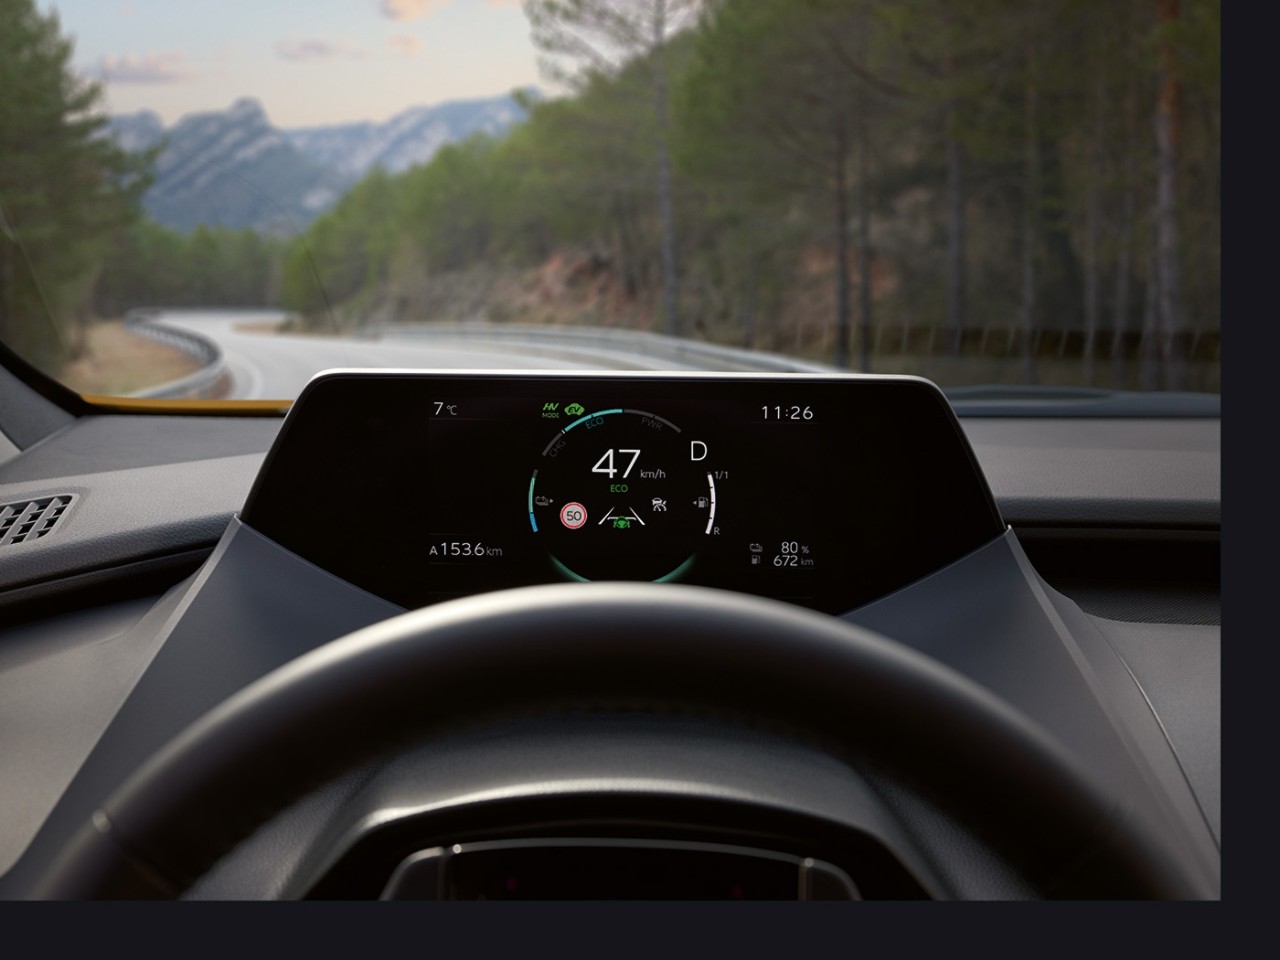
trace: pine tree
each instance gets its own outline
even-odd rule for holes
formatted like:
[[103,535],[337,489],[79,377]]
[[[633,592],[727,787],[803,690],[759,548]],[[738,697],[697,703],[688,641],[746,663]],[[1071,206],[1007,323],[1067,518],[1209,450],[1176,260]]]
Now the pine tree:
[[[687,26],[700,3],[693,0],[526,0],[524,7],[532,27],[534,42],[544,53],[543,69],[550,77],[581,88],[598,76],[615,76],[632,58],[645,57],[651,66],[657,176],[656,196],[661,227],[661,251],[665,329],[670,336],[682,333],[678,312],[678,283],[668,107],[669,89],[667,47],[670,36]],[[555,58],[567,58],[582,65],[579,72],[571,73]]]
[[97,262],[103,254],[110,234],[133,219],[141,192],[146,188],[150,156],[130,157],[103,135],[106,120],[95,111],[101,99],[100,88],[79,78],[69,67],[74,45],[61,35],[57,13],[41,15],[32,0],[0,0],[0,339],[39,364],[50,368],[73,350],[66,323],[86,301]]

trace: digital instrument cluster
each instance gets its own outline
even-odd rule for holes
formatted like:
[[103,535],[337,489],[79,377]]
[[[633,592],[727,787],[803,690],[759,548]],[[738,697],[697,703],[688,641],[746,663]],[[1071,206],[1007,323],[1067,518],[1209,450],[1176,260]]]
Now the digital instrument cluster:
[[913,378],[816,377],[801,375],[516,375],[351,371],[322,375],[299,397],[241,517],[245,522],[328,570],[408,608],[507,587],[559,581],[624,580],[691,583],[767,596],[834,613],[847,610],[923,576],[1000,534],[1004,527],[946,400],[933,384]]

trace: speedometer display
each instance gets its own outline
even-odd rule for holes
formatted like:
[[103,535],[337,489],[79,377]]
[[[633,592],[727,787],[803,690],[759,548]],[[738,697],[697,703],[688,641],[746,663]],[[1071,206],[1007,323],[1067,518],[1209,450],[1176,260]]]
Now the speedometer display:
[[568,577],[580,580],[619,579],[664,581],[677,579],[689,567],[705,538],[716,534],[716,487],[709,444],[656,413],[637,409],[611,408],[581,415],[552,437],[538,459],[529,483],[528,500],[530,528],[545,542],[549,555]]
[[242,515],[245,522],[337,575],[407,608],[502,588],[550,582],[618,580],[690,583],[757,594],[831,612],[843,612],[928,574],[1002,533],[1003,525],[947,401],[932,384],[913,378],[814,377],[799,375],[524,375],[361,371],[328,373],[314,381],[296,403]]

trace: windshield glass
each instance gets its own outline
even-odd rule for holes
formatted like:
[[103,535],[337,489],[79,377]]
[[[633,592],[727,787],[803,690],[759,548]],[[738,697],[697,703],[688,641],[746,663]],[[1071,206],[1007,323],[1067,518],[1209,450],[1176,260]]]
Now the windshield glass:
[[958,5],[947,0],[242,0],[0,0],[0,340],[33,364],[85,395],[218,399],[291,399],[316,371],[336,367],[772,370],[834,370],[917,374],[974,396],[1040,397],[1120,390],[1217,393],[1220,385],[1220,3],[1215,0],[986,0]]

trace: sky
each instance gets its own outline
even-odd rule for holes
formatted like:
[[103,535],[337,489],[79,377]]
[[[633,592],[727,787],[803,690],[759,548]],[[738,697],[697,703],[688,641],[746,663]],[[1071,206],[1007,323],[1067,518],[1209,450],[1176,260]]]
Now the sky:
[[519,87],[542,84],[528,24],[518,0],[37,0],[41,13],[57,12],[63,34],[75,40],[74,69],[103,85],[105,113],[122,114],[151,109],[169,125],[187,113],[226,109],[240,96],[257,98],[276,127],[291,128],[361,121],[382,121],[411,106],[500,95]]

